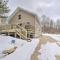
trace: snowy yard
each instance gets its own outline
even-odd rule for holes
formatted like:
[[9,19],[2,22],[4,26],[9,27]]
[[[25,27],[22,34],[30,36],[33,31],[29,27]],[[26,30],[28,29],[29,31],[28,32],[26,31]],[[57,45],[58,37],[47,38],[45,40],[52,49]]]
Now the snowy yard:
[[[29,42],[19,39],[8,36],[0,36],[0,55],[1,57],[1,52],[6,49],[10,48],[14,46],[17,46],[17,49],[12,53],[2,58],[0,58],[0,60],[30,60],[31,56],[33,53],[36,47],[39,42],[39,39],[33,39],[31,40],[33,41]],[[15,40],[15,44],[11,44],[11,40]],[[2,55],[3,55],[3,54],[2,53]]]
[[42,54],[38,56],[39,60],[56,60],[56,56],[55,58],[56,55],[60,56],[60,47],[55,43],[51,43],[47,42],[45,45],[41,45],[41,49],[38,51]]
[[41,60],[56,60],[56,57],[54,56],[60,56],[60,46],[56,43],[59,43],[60,45],[60,35],[52,34],[43,34],[43,35],[52,37],[53,39],[57,41],[58,42],[46,42],[46,44],[42,44],[41,47],[42,48],[38,51],[42,54],[38,55],[38,59]]
[[49,36],[56,40],[56,41],[60,41],[60,34],[56,35],[58,34],[42,34],[48,36]]
[[[39,39],[32,39],[32,41],[31,42],[27,42],[28,41],[22,40],[22,39],[17,39],[17,38],[14,38],[9,36],[0,36],[0,60],[31,60],[31,56],[33,53],[39,42]],[[56,35],[56,34],[42,34],[46,36],[48,36],[54,39],[53,40],[56,40],[56,42],[49,42],[47,41],[46,44],[41,44],[41,47],[40,50],[38,51],[40,53],[40,55],[38,55],[38,60],[56,60],[56,57],[55,56],[60,56],[60,46],[59,45],[60,45],[60,35]],[[14,47],[14,46],[17,46],[17,49],[12,53],[6,56],[1,58],[2,55],[4,55],[4,54],[1,54],[2,51]],[[13,44],[11,43],[12,40],[15,40],[15,44]],[[57,43],[59,43],[57,44]],[[59,45],[58,45],[59,44]]]

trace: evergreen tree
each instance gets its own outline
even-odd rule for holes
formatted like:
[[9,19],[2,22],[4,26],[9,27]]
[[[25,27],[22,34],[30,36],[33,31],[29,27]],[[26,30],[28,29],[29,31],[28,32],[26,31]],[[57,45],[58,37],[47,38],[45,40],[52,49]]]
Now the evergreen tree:
[[57,29],[60,29],[60,19],[57,19],[57,23],[56,21],[57,25]]
[[0,15],[4,15],[4,14],[9,12],[9,9],[7,5],[8,1],[6,0],[0,0]]

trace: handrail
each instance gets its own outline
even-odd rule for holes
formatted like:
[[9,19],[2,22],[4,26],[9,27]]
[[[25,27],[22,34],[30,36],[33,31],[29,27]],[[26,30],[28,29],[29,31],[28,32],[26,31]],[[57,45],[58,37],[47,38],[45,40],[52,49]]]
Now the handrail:
[[22,30],[27,31],[26,29],[18,25],[15,26],[19,28]]
[[13,27],[12,29],[13,25],[7,24],[3,25],[0,25],[0,30],[4,30],[13,29]]
[[27,30],[24,28],[18,25],[16,26],[21,30],[21,34],[25,35],[26,37],[27,35]]
[[22,36],[27,39],[27,36],[21,33],[21,30],[19,29],[17,30],[16,28],[16,33],[22,37]]

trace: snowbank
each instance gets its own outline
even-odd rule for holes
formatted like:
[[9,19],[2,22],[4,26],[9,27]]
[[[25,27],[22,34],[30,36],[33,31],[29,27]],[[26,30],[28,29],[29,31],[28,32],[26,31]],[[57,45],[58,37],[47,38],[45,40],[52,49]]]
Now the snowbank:
[[[33,53],[36,47],[39,42],[39,39],[32,39],[32,41],[30,42],[28,42],[24,40],[15,38],[8,36],[0,36],[0,51],[1,53],[4,49],[9,48],[13,46],[17,46],[17,47],[16,51],[5,57],[1,59],[0,60],[30,60],[31,56]],[[15,40],[15,44],[11,44],[11,40]]]

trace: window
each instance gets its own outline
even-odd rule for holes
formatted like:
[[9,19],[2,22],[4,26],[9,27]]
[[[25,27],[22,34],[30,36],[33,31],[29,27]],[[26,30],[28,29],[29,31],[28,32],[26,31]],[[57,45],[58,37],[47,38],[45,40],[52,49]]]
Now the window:
[[18,24],[18,25],[22,26],[22,23]]
[[27,22],[27,24],[25,26],[26,29],[30,29],[31,27],[30,22]]
[[21,15],[18,15],[18,19],[21,19]]
[[28,22],[26,23],[30,25],[30,22]]
[[22,23],[18,24],[21,26],[22,26]]

